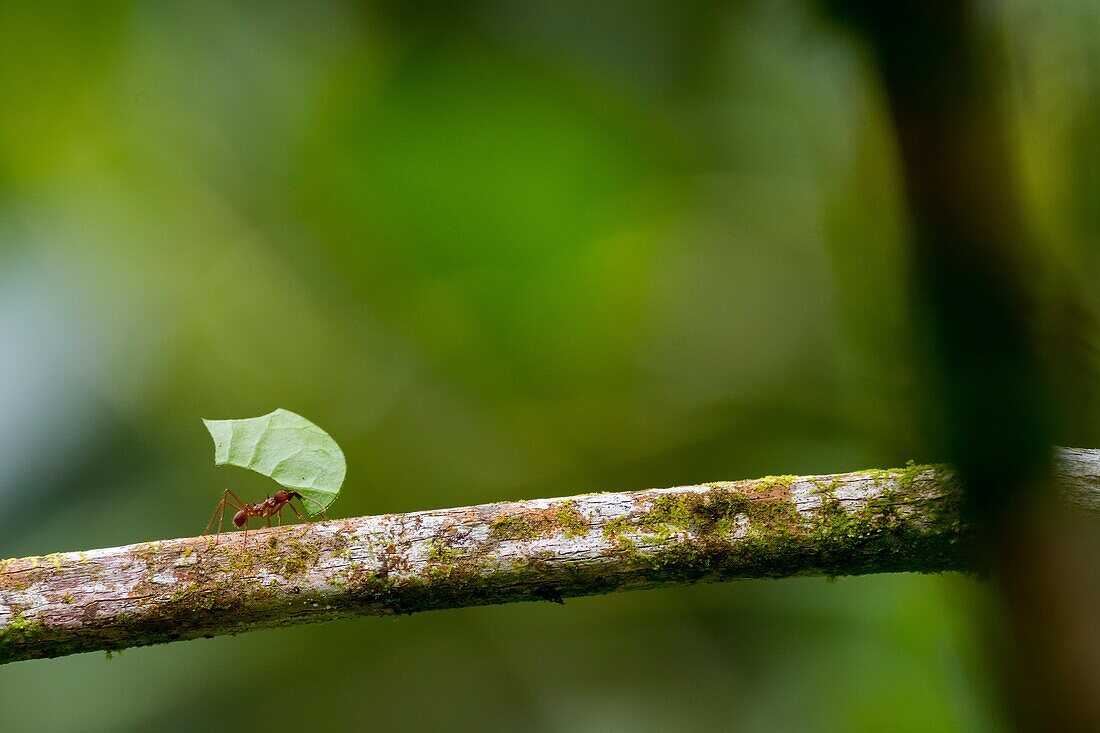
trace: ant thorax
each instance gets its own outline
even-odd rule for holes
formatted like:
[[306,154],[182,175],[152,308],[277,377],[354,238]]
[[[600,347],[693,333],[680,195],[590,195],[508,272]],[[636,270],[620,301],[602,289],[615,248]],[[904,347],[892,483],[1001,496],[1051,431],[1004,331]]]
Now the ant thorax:
[[268,497],[263,501],[255,505],[253,508],[256,515],[262,517],[268,517],[277,513],[286,502],[281,502],[274,497]]

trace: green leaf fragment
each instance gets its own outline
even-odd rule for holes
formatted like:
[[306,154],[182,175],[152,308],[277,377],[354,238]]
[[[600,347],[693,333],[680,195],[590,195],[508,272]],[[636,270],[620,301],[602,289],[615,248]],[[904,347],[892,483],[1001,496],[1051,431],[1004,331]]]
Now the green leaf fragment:
[[231,465],[249,469],[271,478],[284,487],[298,491],[303,497],[303,504],[310,515],[320,514],[337,498],[346,473],[345,457],[339,446],[324,430],[297,414],[280,408],[264,416],[244,419],[203,420],[215,443],[215,465]]

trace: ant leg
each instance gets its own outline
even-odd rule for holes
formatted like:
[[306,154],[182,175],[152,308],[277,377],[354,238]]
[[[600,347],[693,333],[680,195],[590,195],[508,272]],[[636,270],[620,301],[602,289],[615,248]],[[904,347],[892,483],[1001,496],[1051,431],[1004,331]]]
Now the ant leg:
[[238,510],[242,510],[246,508],[249,504],[245,502],[231,490],[227,488],[224,493],[233,498],[236,503],[231,505],[235,506]]
[[220,534],[221,526],[224,520],[224,514],[225,498],[223,494],[223,497],[217,504],[212,517],[202,534],[204,535],[208,534],[210,529],[214,524],[215,520],[219,518],[219,512],[221,512],[221,521],[218,522],[218,533]]
[[[225,509],[227,504],[233,505],[228,496],[237,497],[231,490],[225,489],[223,496],[216,506],[214,513],[203,534],[208,534],[211,527],[217,518],[216,544],[220,537],[220,532],[224,522]],[[236,508],[240,509],[239,504]]]
[[221,511],[218,519],[218,523],[215,538],[215,544],[217,545],[220,541],[220,532],[224,523],[224,518],[227,501],[227,497],[223,493],[223,497],[220,503]]
[[203,533],[204,535],[208,533],[216,518],[217,520],[216,544],[219,542],[221,529],[224,523],[224,517],[227,504],[239,510],[243,509],[243,503],[238,496],[227,487],[223,492],[222,498],[218,503],[211,519]]
[[292,503],[288,501],[287,504],[294,512],[299,519],[305,522],[311,521],[306,519]]

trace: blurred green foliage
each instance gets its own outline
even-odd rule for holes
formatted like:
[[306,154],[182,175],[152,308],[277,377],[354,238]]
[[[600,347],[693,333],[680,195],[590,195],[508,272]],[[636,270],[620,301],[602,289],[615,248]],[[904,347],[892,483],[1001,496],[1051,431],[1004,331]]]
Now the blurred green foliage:
[[[356,515],[785,473],[821,473],[934,459],[919,426],[924,397],[915,375],[895,149],[879,89],[858,40],[824,21],[808,3],[778,3],[34,3],[0,3],[0,557],[103,546],[198,533],[228,480],[243,499],[267,493],[266,479],[212,466],[201,416],[260,414],[282,404],[323,424],[348,455],[349,471],[338,513]],[[383,620],[367,619],[129,651],[107,663],[99,654],[0,667],[0,713],[6,730],[629,730],[987,730],[1002,725],[968,606],[986,601],[980,583],[955,577],[881,577],[730,584]],[[1078,288],[1085,307],[1100,311],[1100,184],[1100,11],[1091,2],[1009,0],[985,8],[1009,50],[1005,94],[1032,222],[1050,264],[1049,287]]]

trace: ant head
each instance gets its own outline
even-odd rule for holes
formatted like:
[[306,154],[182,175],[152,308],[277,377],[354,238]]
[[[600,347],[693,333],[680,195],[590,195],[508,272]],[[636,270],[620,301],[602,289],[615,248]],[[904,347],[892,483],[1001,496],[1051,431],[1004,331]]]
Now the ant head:
[[284,503],[289,501],[294,498],[301,498],[301,496],[298,492],[291,490],[280,490],[275,493],[274,498],[277,502]]

